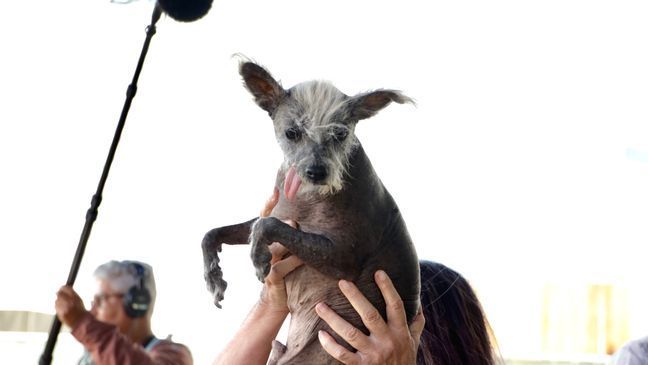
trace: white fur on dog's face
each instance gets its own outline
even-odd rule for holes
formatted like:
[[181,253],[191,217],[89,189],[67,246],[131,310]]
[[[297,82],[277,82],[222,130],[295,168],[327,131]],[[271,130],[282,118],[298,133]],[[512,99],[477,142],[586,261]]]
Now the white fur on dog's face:
[[360,120],[369,118],[392,102],[403,103],[414,101],[396,90],[378,90],[349,97],[327,82],[321,81],[313,81],[301,83],[286,91],[264,68],[248,60],[244,60],[240,63],[239,71],[247,88],[254,97],[257,104],[270,115],[274,123],[276,137],[284,153],[283,171],[287,172],[289,168],[293,166],[302,183],[299,192],[306,193],[332,194],[342,189],[351,156],[359,143],[354,133],[356,123]]
[[[286,97],[273,115],[276,137],[284,153],[284,166],[285,170],[294,165],[302,180],[301,193],[316,192],[323,194],[331,194],[342,189],[350,155],[358,143],[354,133],[355,121],[349,119],[348,106],[349,97],[342,93],[330,83],[321,81],[311,81],[296,85],[289,90]],[[319,165],[324,166],[327,172],[326,178],[322,181],[314,183],[308,179],[305,172],[308,166]],[[288,135],[297,137],[291,139]]]

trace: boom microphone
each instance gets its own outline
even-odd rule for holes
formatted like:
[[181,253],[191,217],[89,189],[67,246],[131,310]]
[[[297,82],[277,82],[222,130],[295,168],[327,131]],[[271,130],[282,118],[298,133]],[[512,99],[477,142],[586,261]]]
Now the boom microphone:
[[[133,99],[137,91],[137,82],[152,38],[156,31],[156,24],[163,12],[179,22],[190,22],[201,18],[210,10],[213,0],[157,0],[151,19],[151,23],[146,29],[146,37],[132,82],[128,87],[125,101],[113,139],[96,192],[91,201],[91,205],[86,214],[86,218],[66,284],[70,287],[74,284],[93,225],[98,213],[98,208],[102,200],[102,194],[121,134]],[[55,315],[44,350],[39,360],[39,365],[50,365],[52,361],[52,355],[62,324],[61,320]]]
[[188,22],[194,21],[201,18],[210,10],[213,0],[158,0],[157,3],[164,12],[177,21]]

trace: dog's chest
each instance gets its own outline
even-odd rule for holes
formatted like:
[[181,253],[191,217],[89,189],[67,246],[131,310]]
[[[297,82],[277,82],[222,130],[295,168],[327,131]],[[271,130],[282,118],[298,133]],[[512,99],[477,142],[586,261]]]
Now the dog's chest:
[[294,271],[285,278],[286,288],[288,300],[288,306],[291,313],[312,310],[317,303],[324,301],[333,292],[339,291],[337,288],[337,280],[319,273],[318,271],[308,266],[302,266]]
[[313,341],[317,341],[316,337],[318,330],[322,329],[323,323],[315,311],[314,306],[323,301],[335,308],[338,307],[333,303],[338,303],[344,299],[337,285],[337,281],[320,273],[311,267],[302,266],[285,277],[288,305],[291,315],[289,330],[286,345],[286,350],[279,364],[305,364],[303,357],[308,357],[308,361],[315,361],[310,363],[324,364],[337,363],[320,348],[317,352],[317,356],[321,357],[321,361],[314,360],[311,350],[307,347],[314,345]]
[[289,202],[282,198],[272,212],[272,216],[284,221],[287,220],[292,220],[298,223],[301,230],[309,232],[321,234],[334,233],[340,230],[348,229],[348,212],[343,208],[328,200],[309,201],[299,200],[293,202]]

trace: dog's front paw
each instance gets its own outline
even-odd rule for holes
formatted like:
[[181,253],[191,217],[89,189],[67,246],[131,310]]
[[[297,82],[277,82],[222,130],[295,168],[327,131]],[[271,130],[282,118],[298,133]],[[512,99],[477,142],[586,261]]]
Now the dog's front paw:
[[269,274],[271,266],[270,262],[271,260],[271,254],[269,254],[266,259],[265,255],[256,257],[257,259],[253,256],[253,260],[256,272],[257,277],[260,282],[264,283],[265,277]]
[[250,240],[251,246],[251,258],[256,271],[256,275],[259,281],[264,282],[265,277],[269,274],[270,270],[272,255],[269,249],[267,240],[264,238],[263,229],[263,223],[259,223],[265,218],[260,218],[253,226],[251,230]]

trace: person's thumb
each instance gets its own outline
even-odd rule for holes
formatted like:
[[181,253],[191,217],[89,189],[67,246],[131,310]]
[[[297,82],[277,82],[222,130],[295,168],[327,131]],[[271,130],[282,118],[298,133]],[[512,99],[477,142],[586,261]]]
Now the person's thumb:
[[260,217],[267,217],[271,214],[279,199],[279,192],[277,188],[275,188],[272,195],[266,202],[264,207],[261,211],[260,213]]

